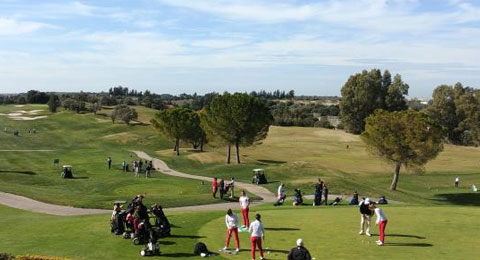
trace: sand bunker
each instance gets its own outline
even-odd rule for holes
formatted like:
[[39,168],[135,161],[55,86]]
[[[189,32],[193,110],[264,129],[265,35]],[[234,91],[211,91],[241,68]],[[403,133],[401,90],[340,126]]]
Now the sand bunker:
[[34,116],[41,112],[45,110],[33,110],[27,111],[23,110],[19,110],[17,111],[13,111],[10,113],[6,114],[0,113],[0,116],[6,116],[11,119],[13,120],[20,121],[30,121],[45,118],[49,117],[47,116]]

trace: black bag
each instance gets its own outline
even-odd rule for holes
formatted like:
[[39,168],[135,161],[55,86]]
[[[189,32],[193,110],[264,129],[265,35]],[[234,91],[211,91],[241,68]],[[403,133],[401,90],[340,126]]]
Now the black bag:
[[194,254],[196,255],[207,254],[207,256],[209,252],[206,245],[202,242],[197,242],[195,245],[194,250]]

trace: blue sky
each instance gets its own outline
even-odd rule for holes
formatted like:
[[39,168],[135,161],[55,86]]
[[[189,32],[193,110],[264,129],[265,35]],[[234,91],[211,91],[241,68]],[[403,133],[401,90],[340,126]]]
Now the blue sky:
[[316,95],[340,95],[340,88],[351,74],[373,68],[388,69],[394,74],[399,72],[410,87],[410,96],[428,97],[436,85],[460,82],[473,87],[480,87],[480,1],[444,0],[235,0],[118,0],[75,1],[0,0],[0,93],[24,92],[33,89],[48,91],[100,91],[119,85],[140,90],[148,89],[158,93],[204,93],[208,92],[294,89],[297,94]]

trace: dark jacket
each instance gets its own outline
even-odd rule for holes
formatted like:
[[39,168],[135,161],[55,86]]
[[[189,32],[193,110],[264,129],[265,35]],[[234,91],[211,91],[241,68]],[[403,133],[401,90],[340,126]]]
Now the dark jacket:
[[361,214],[370,215],[370,216],[374,214],[373,213],[369,208],[369,204],[366,204],[365,201],[362,201],[360,205],[360,212]]
[[310,254],[308,250],[305,247],[301,246],[297,246],[299,247],[292,248],[289,253],[288,256],[288,260],[310,260],[312,259]]

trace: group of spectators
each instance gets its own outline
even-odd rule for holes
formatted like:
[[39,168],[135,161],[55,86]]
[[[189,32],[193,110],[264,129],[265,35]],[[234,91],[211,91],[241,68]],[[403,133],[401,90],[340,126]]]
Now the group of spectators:
[[[145,177],[147,178],[151,177],[151,172],[154,168],[153,165],[153,161],[139,159],[137,160],[133,160],[131,164],[132,166],[132,170],[135,174],[135,177],[139,177],[144,171],[145,173]],[[122,170],[122,171],[127,172],[131,171],[129,170],[130,166],[124,159],[121,164]],[[108,156],[107,161],[107,168],[110,170],[112,166],[112,158]]]
[[229,191],[230,193],[229,199],[230,198],[234,198],[235,181],[234,177],[231,177],[230,181],[228,184],[224,179],[220,179],[218,183],[218,179],[215,177],[212,182],[212,195],[215,199],[218,191],[220,195],[220,199],[223,199],[225,195],[227,195]]

